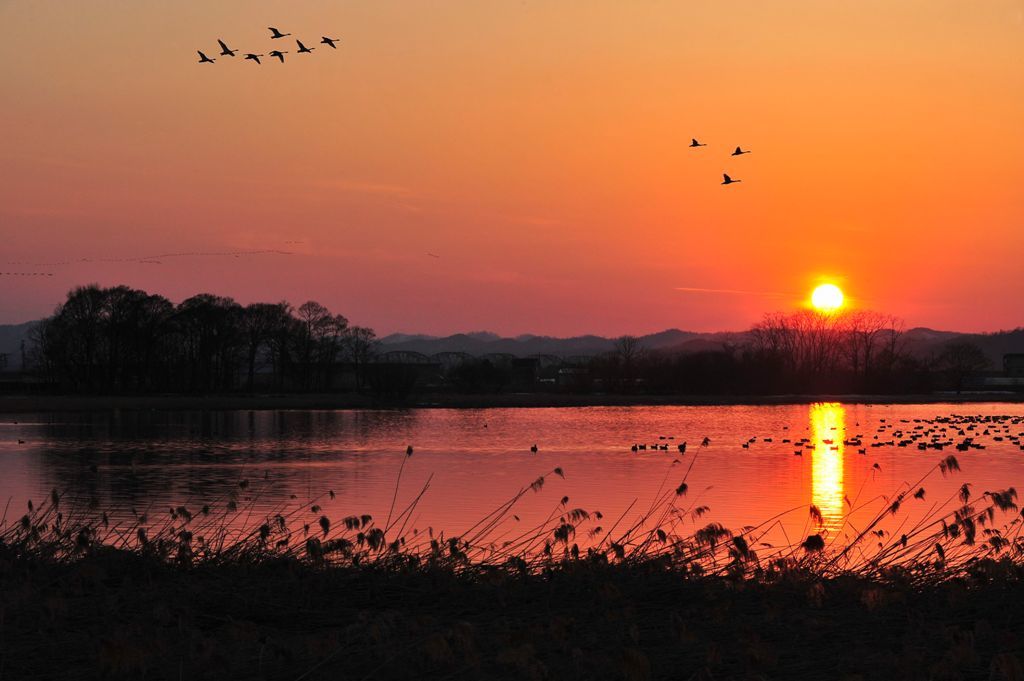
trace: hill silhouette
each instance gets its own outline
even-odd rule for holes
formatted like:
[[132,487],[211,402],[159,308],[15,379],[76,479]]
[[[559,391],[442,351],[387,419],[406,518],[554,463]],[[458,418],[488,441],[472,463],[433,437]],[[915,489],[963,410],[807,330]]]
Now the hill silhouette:
[[[510,354],[519,357],[538,355],[552,355],[560,357],[600,355],[614,350],[616,338],[593,335],[562,337],[526,334],[507,338],[486,330],[441,336],[407,333],[395,333],[380,338],[382,351],[408,351],[431,355],[443,352],[463,352],[476,356],[494,353]],[[919,357],[927,357],[954,339],[978,344],[994,368],[1000,368],[1004,354],[1024,351],[1024,328],[983,334],[936,330],[924,327],[906,330],[902,337],[903,347],[908,354]],[[637,337],[645,350],[672,353],[688,353],[720,350],[725,347],[742,345],[749,339],[749,332],[729,332],[699,333],[674,328]],[[8,354],[8,370],[20,370],[21,360],[20,347],[22,340],[26,340],[35,321],[10,325],[0,325],[0,354]]]
[[[403,334],[394,334],[380,338],[383,350],[408,351],[417,352],[429,355],[442,352],[463,352],[473,355],[496,353],[506,353],[522,357],[533,355],[553,355],[561,357],[581,355],[597,355],[613,351],[616,339],[594,335],[586,335],[564,338],[527,334],[514,337],[502,337],[490,332],[458,333],[444,337]],[[660,350],[679,345],[702,335],[675,329],[639,337],[645,348]]]
[[[430,355],[443,352],[463,352],[473,355],[493,353],[506,353],[522,357],[533,355],[552,355],[563,357],[578,355],[598,355],[614,350],[616,338],[593,335],[586,335],[563,338],[528,334],[512,337],[502,337],[490,332],[475,332],[440,336],[395,333],[381,338],[382,351],[410,351]],[[906,331],[901,338],[905,351],[911,355],[923,358],[940,351],[944,345],[954,340],[966,341],[978,344],[995,369],[1001,365],[1003,355],[1012,352],[1024,352],[1024,328],[985,334],[965,333],[918,327]],[[726,332],[704,333],[669,329],[637,337],[642,347],[651,351],[687,353],[720,350],[725,347],[743,345],[749,338],[749,332]]]

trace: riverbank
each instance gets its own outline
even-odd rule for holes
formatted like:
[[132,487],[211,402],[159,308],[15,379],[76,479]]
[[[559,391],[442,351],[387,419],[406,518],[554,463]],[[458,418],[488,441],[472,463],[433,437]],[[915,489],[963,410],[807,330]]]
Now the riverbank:
[[1024,404],[1024,393],[973,393],[943,393],[900,395],[829,394],[825,395],[757,395],[735,396],[713,395],[627,395],[539,393],[477,394],[453,394],[443,393],[414,395],[403,401],[389,401],[354,393],[306,394],[142,395],[0,395],[0,413],[29,413],[114,410],[318,410],[396,408],[455,408],[459,409],[651,406],[702,406],[807,404],[817,402],[835,402],[868,404],[999,403]]
[[[978,679],[1020,681],[1024,672],[1024,559],[1024,540],[1015,536],[1020,514],[1013,488],[939,504],[899,535],[875,530],[884,518],[904,513],[902,491],[842,546],[827,540],[819,508],[793,509],[808,516],[808,533],[781,547],[763,542],[773,519],[732,532],[716,522],[691,528],[676,521],[688,485],[666,490],[640,518],[622,523],[568,505],[568,496],[542,524],[509,532],[505,522],[519,501],[544,487],[543,475],[459,536],[409,530],[407,521],[417,515],[419,495],[380,524],[370,515],[329,519],[316,500],[286,505],[266,516],[253,510],[259,483],[240,480],[235,491],[205,505],[133,508],[129,515],[101,512],[96,504],[77,505],[56,491],[19,518],[12,510],[0,525],[0,679],[11,679],[601,679],[842,679]],[[936,463],[936,474],[960,470],[954,455]]]
[[539,574],[518,575],[506,570],[460,573],[445,569],[317,568],[292,560],[254,564],[228,562],[189,568],[168,565],[130,552],[110,550],[66,563],[0,559],[0,676],[5,679],[339,679],[833,679],[850,681],[876,679],[1021,679],[1024,624],[1024,586],[1019,568],[995,563],[978,567],[970,577],[921,587],[895,579],[881,582],[852,577],[822,579],[798,572],[770,582],[698,577],[650,563],[631,565],[573,563]]

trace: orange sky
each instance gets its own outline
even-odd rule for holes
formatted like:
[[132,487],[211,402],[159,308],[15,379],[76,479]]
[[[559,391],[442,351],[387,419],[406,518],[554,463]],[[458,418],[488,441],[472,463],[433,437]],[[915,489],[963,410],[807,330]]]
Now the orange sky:
[[[660,0],[464,0],[140,1],[0,0],[1,128],[6,132],[0,154],[0,272],[52,271],[53,277],[0,277],[0,323],[45,315],[76,283],[128,284],[179,299],[205,290],[245,301],[314,298],[379,332],[638,333],[673,327],[696,330],[743,329],[767,311],[792,307],[823,276],[833,277],[856,303],[901,316],[910,324],[965,330],[994,330],[1024,324],[1024,3],[1020,0],[742,0],[693,2]],[[218,36],[245,51],[291,50],[284,65],[218,57],[215,66],[196,64],[196,48],[214,56]],[[292,255],[188,256],[143,263],[7,264],[240,250],[288,250]],[[268,40],[269,24],[316,44],[322,34],[343,38],[339,51],[294,55],[294,42]],[[737,143],[754,152],[737,160],[727,156]],[[693,135],[710,145],[694,151],[685,147]],[[744,182],[721,187],[722,171]]]

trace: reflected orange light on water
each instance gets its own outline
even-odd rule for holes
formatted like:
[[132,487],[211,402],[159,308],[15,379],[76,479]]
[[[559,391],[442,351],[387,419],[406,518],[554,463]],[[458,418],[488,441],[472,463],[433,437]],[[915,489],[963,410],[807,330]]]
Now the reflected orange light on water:
[[809,415],[812,442],[814,446],[812,462],[811,503],[818,507],[824,520],[824,528],[833,535],[841,526],[843,518],[844,490],[844,465],[845,409],[840,403],[817,403],[810,406]]

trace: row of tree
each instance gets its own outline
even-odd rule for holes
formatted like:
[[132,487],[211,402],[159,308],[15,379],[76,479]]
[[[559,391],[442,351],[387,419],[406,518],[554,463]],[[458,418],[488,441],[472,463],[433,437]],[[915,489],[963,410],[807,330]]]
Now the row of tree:
[[[424,373],[418,367],[375,361],[378,345],[372,329],[351,325],[346,318],[311,300],[296,308],[285,302],[241,305],[231,299],[202,293],[175,305],[166,298],[124,286],[105,288],[93,285],[74,289],[52,315],[33,328],[29,354],[30,364],[47,382],[75,392],[201,392],[268,389],[283,391],[329,391],[343,388],[368,389],[388,398],[400,398],[422,385]],[[971,343],[955,342],[930,357],[913,356],[903,348],[903,323],[891,316],[865,311],[825,314],[807,310],[789,314],[770,314],[743,336],[742,342],[699,352],[648,352],[634,336],[619,338],[615,351],[572,366],[547,366],[545,377],[535,376],[535,386],[584,391],[701,394],[856,393],[912,393],[943,388],[961,390],[969,377],[987,367],[985,354]],[[485,359],[469,359],[437,373],[431,385],[461,392],[499,392],[513,383],[513,366]],[[338,384],[339,375],[354,378],[344,386]]]
[[630,391],[694,394],[869,393],[915,393],[943,389],[962,390],[972,377],[989,367],[989,360],[976,344],[957,340],[926,356],[914,355],[903,346],[903,324],[898,318],[866,310],[827,314],[809,310],[803,310],[793,313],[771,313],[753,327],[740,344],[725,344],[721,349],[687,353],[647,352],[635,337],[625,336],[616,341],[616,351],[592,360],[588,380],[614,392]]
[[39,323],[32,331],[30,363],[44,378],[68,390],[83,392],[197,392],[253,389],[258,384],[280,390],[332,390],[336,367],[340,361],[355,366],[357,379],[375,352],[376,340],[373,329],[350,325],[346,318],[311,300],[296,308],[285,302],[242,305],[229,298],[206,294],[196,295],[176,305],[163,297],[125,286],[107,288],[91,285],[73,289],[52,316]]

